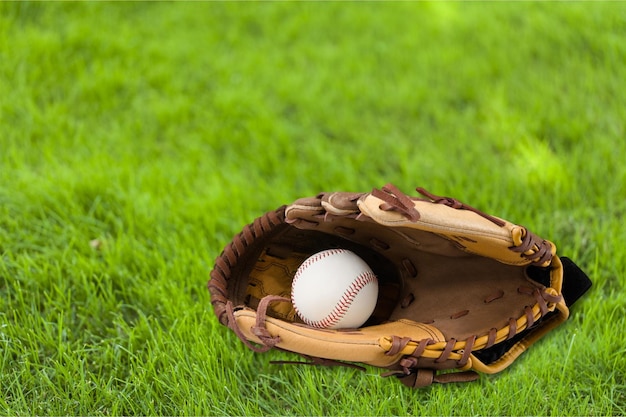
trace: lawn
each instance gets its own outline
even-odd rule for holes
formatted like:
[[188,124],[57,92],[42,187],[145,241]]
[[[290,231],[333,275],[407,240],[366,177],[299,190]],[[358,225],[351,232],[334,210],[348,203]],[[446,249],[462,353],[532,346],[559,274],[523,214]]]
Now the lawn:
[[[382,2],[235,2],[79,3],[1,2],[0,11],[0,415],[626,415],[626,274],[623,221],[626,210],[626,3],[614,2]],[[214,260],[236,232],[264,212],[319,191],[368,191],[389,182],[410,194],[420,185],[436,194],[453,196],[482,210],[513,221],[556,243],[560,254],[574,259],[591,277],[595,286],[573,308],[571,319],[532,348],[505,372],[467,384],[438,385],[411,391],[373,367],[362,373],[354,369],[274,365],[270,361],[297,358],[284,352],[252,353],[214,317],[206,285]]]

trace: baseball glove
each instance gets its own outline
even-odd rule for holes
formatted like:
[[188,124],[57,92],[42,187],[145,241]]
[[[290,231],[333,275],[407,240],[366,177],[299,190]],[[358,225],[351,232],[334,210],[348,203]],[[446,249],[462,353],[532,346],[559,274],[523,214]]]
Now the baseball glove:
[[[277,348],[306,356],[312,364],[350,365],[363,364],[386,369],[384,376],[395,375],[406,385],[416,387],[437,383],[470,381],[478,378],[478,372],[492,374],[504,370],[538,339],[568,318],[570,305],[591,287],[591,281],[570,259],[557,256],[555,244],[532,233],[524,227],[484,213],[452,198],[440,197],[418,188],[421,197],[409,197],[392,185],[367,193],[332,192],[301,199],[261,216],[237,234],[217,258],[208,283],[213,308],[220,322],[234,331],[245,344],[258,353]],[[300,264],[313,253],[332,248],[343,248],[355,253],[365,260],[377,276],[379,289],[376,307],[367,322],[358,329],[321,329],[308,326],[298,317],[290,298],[293,277]]]

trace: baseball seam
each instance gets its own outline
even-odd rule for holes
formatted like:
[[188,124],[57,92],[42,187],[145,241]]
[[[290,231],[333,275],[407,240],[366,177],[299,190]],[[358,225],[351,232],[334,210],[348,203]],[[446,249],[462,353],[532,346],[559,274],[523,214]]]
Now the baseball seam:
[[316,254],[305,261],[299,268],[294,277],[294,284],[301,275],[301,273],[313,264],[326,257],[333,255],[348,252],[343,249],[331,249]]
[[[360,290],[370,283],[376,280],[375,276],[370,270],[359,274],[342,295],[333,309],[327,316],[322,319],[315,321],[309,320],[302,316],[292,297],[292,303],[296,312],[308,326],[320,328],[327,328],[332,326],[339,322],[344,317]],[[299,270],[294,277],[294,284],[300,276],[300,274],[312,264],[328,256],[346,252],[344,249],[332,249],[319,254],[306,261]]]

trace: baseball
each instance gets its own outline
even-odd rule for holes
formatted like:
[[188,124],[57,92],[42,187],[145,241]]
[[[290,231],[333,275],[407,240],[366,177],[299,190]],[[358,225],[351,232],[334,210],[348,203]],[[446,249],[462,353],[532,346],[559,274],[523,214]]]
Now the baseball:
[[364,260],[351,251],[340,249],[330,249],[315,254],[306,259],[299,267],[293,279],[291,296],[292,302],[297,314],[307,325],[318,328],[340,329],[345,328],[357,328],[364,324],[371,315],[376,305],[378,293],[378,282],[376,276]]

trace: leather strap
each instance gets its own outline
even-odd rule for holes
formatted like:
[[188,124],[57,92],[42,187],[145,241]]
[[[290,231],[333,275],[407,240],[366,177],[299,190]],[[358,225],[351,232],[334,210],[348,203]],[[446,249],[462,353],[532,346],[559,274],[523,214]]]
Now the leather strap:
[[428,386],[434,383],[438,383],[442,384],[460,382],[469,382],[477,380],[479,376],[476,372],[472,371],[458,372],[454,372],[437,375],[435,370],[429,369],[418,369],[408,375],[399,376],[400,381],[405,385],[412,388],[419,388]]

